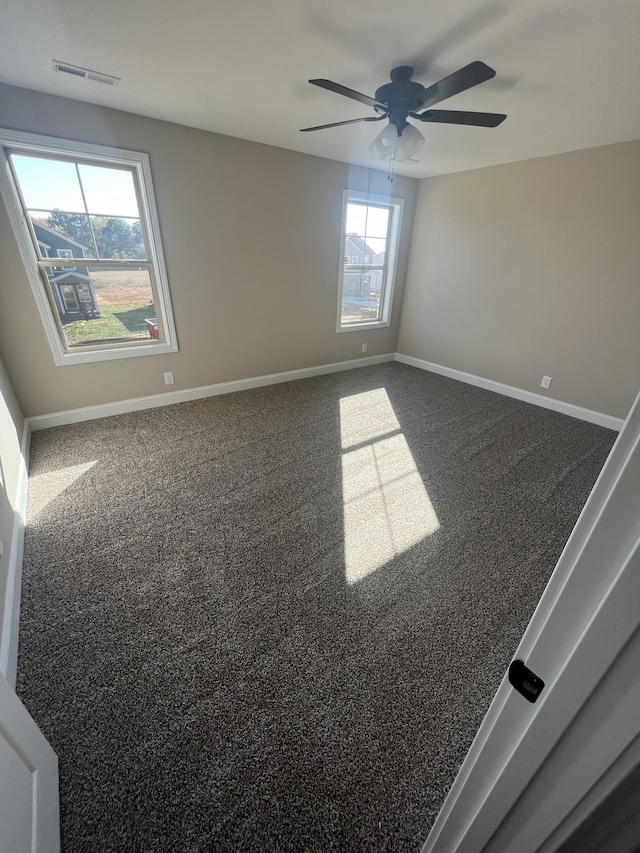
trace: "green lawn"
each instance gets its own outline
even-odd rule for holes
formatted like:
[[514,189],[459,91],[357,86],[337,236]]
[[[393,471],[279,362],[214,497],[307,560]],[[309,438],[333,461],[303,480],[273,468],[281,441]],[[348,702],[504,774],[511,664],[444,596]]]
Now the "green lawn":
[[105,307],[101,307],[101,318],[78,321],[65,326],[65,331],[70,345],[82,344],[87,341],[119,339],[126,338],[136,339],[149,337],[145,319],[155,318],[155,308],[152,302],[144,306],[136,305],[121,305]]

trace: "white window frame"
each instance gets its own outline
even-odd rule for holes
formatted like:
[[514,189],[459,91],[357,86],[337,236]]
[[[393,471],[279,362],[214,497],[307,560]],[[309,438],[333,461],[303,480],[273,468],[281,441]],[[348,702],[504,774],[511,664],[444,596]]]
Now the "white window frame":
[[[178,351],[178,346],[152,180],[149,158],[146,153],[4,129],[0,129],[0,193],[5,203],[23,262],[53,355],[56,366],[160,354]],[[134,173],[142,227],[145,234],[148,252],[147,260],[143,262],[131,261],[131,266],[150,266],[150,277],[154,294],[155,313],[160,323],[162,342],[144,341],[115,346],[111,341],[85,349],[69,349],[64,342],[64,334],[53,300],[42,278],[28,218],[15,182],[6,150],[14,153],[75,158],[108,165],[128,168]],[[61,265],[90,266],[85,258],[61,263]],[[106,260],[100,265],[108,266],[110,261]]]
[[403,210],[403,199],[386,196],[373,195],[350,190],[343,190],[342,236],[340,258],[346,258],[346,232],[347,204],[351,202],[368,204],[372,206],[382,206],[390,208],[390,215],[385,264],[356,264],[357,269],[368,270],[383,269],[383,279],[381,287],[381,315],[379,320],[363,320],[346,324],[342,324],[342,309],[345,266],[350,266],[344,262],[340,264],[338,293],[337,332],[342,333],[390,326],[392,305],[397,264],[397,258]]

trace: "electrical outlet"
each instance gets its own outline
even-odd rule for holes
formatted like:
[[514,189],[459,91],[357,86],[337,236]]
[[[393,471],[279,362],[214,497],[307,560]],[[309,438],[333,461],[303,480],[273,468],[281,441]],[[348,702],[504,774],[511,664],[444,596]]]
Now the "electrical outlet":
[[165,371],[164,376],[165,385],[170,385],[174,384],[174,376],[173,372],[166,372]]
[[368,347],[367,343],[363,343],[362,346],[362,353],[366,353],[367,351],[367,347]]
[[548,376],[543,376],[541,383],[541,387],[547,389],[550,387],[552,381],[552,377]]

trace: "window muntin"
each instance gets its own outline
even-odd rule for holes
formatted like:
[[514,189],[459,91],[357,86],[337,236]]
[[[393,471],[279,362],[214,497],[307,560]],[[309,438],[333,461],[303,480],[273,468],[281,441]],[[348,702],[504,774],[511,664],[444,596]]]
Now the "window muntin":
[[342,266],[339,291],[338,332],[357,328],[389,325],[397,248],[403,200],[370,196],[346,191],[344,195],[343,234],[343,252],[344,262]]
[[9,131],[0,131],[2,174],[0,184],[29,277],[57,364],[118,358],[177,350],[171,307],[147,155]]

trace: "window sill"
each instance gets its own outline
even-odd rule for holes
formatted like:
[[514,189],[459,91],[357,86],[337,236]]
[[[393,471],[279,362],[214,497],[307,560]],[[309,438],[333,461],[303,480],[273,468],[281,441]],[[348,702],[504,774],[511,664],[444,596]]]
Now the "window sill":
[[363,322],[355,323],[344,326],[338,326],[336,330],[338,333],[355,332],[353,331],[369,330],[381,328],[388,328],[390,325],[390,321],[378,321],[368,322]]
[[145,356],[178,352],[177,344],[162,343],[162,344],[142,345],[109,349],[71,352],[67,351],[55,351],[55,361],[57,366],[65,366],[69,365]]

